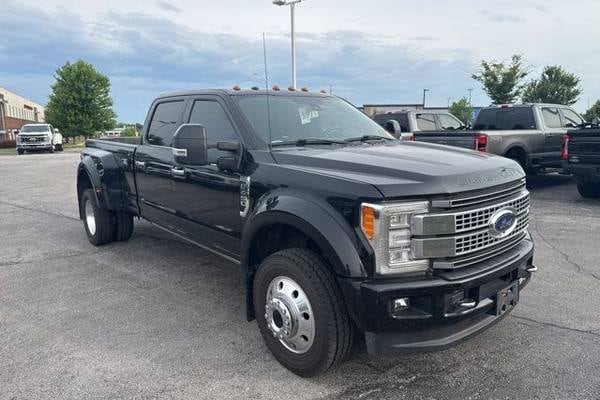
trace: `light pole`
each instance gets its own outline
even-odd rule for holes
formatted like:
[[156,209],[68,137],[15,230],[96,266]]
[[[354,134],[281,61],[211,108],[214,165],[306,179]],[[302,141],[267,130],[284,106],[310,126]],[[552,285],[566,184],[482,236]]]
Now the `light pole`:
[[295,36],[295,5],[304,0],[273,0],[272,3],[278,6],[290,6],[291,30],[291,57],[292,79],[292,87],[296,89],[296,59]]
[[423,89],[423,108],[425,108],[426,94],[426,93],[431,90],[429,89]]

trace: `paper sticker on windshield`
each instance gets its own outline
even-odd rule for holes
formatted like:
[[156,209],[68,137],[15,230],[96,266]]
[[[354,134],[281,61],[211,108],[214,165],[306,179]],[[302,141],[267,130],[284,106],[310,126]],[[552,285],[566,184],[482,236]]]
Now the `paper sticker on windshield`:
[[298,109],[299,113],[302,125],[310,123],[312,120],[319,117],[319,115],[318,111],[308,108],[302,108]]

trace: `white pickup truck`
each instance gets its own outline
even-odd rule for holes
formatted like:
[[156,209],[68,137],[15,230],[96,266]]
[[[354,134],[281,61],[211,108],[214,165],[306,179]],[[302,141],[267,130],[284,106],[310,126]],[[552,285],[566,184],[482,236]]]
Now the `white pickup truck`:
[[17,136],[16,144],[17,148],[17,153],[21,155],[25,153],[25,151],[47,151],[51,152],[63,150],[63,139],[62,135],[58,130],[53,128],[51,124],[28,124],[23,126],[20,132]]

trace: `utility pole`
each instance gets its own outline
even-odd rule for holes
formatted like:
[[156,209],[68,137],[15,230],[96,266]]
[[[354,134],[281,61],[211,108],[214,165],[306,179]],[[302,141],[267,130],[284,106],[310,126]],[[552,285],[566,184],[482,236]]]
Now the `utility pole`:
[[469,93],[469,104],[471,107],[472,103],[472,93],[473,89],[472,88],[468,88],[470,89],[467,89]]

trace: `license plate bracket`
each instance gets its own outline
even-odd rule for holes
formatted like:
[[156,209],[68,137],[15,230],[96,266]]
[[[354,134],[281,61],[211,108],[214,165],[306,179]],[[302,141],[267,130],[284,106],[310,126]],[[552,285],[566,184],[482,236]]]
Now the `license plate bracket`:
[[496,295],[496,315],[498,316],[502,315],[513,308],[518,303],[519,299],[519,286],[517,281],[509,286],[499,291]]

